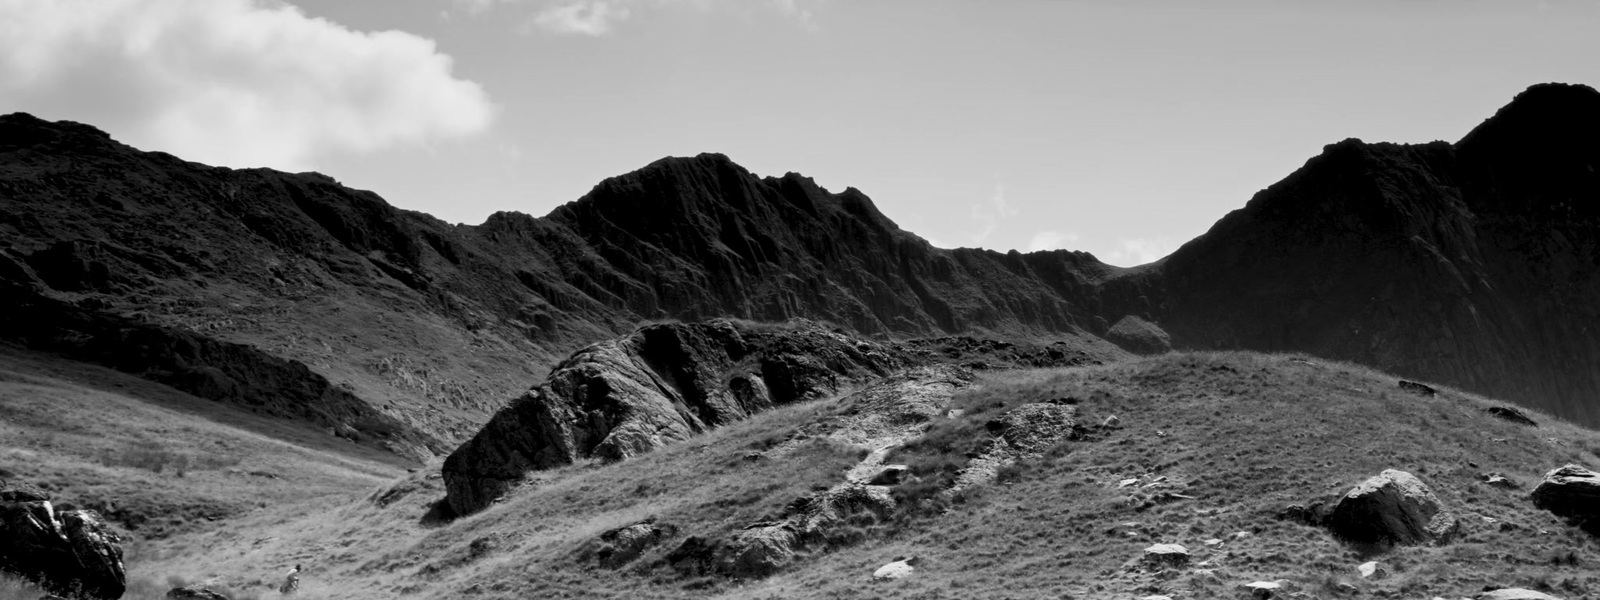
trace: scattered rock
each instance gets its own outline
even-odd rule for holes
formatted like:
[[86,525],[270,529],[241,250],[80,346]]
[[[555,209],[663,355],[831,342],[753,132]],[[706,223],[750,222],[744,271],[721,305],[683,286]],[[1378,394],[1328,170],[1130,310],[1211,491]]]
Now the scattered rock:
[[905,481],[910,472],[907,465],[886,465],[875,475],[870,478],[867,483],[871,485],[888,486],[897,485]]
[[1275,581],[1258,581],[1240,585],[1238,589],[1240,597],[1258,600],[1265,600],[1280,597],[1289,593],[1289,582],[1285,579]]
[[1377,561],[1369,561],[1358,566],[1357,569],[1363,579],[1383,579],[1387,577],[1388,573]]
[[1278,519],[1310,526],[1322,526],[1327,518],[1331,508],[1322,502],[1313,502],[1308,505],[1296,504],[1291,504],[1277,514]]
[[1101,428],[1116,428],[1120,427],[1121,423],[1120,419],[1115,415],[1109,415],[1102,421]]
[[1538,427],[1537,423],[1529,417],[1522,410],[1512,407],[1497,406],[1486,409],[1486,412],[1497,417],[1516,423],[1529,426]]
[[1214,547],[1219,546],[1223,544],[1223,540],[1216,538],[1212,538],[1210,539],[1204,540],[1203,544],[1208,547]]
[[230,600],[227,596],[199,586],[184,586],[173,588],[167,592],[165,597],[170,600]]
[[643,521],[607,531],[601,534],[602,547],[596,552],[596,556],[602,567],[615,568],[623,565],[635,559],[647,549],[676,534],[677,530],[675,526],[668,524],[658,524],[652,519]]
[[1549,472],[1530,495],[1534,505],[1566,519],[1573,524],[1600,536],[1600,474],[1581,466],[1569,464]]
[[1459,523],[1455,516],[1443,508],[1438,499],[1423,482],[1406,472],[1390,469],[1358,485],[1341,499],[1327,517],[1325,524],[1339,538],[1353,543],[1383,545],[1412,545],[1444,542],[1459,529]]
[[1561,600],[1560,598],[1536,591],[1520,588],[1505,588],[1486,592],[1476,596],[1476,600]]
[[1401,380],[1397,383],[1400,390],[1421,396],[1430,397],[1435,396],[1437,392],[1434,388],[1424,384],[1405,380]]
[[1336,584],[1335,589],[1342,594],[1356,594],[1360,592],[1360,588],[1348,582],[1341,581]]
[[1521,488],[1516,482],[1500,474],[1482,474],[1481,481],[1487,485],[1504,489],[1513,490]]
[[1145,565],[1161,568],[1166,567],[1177,567],[1185,565],[1190,561],[1190,555],[1186,548],[1177,544],[1155,544],[1145,549],[1142,560]]
[[877,580],[886,580],[901,579],[909,576],[915,571],[914,564],[916,560],[914,556],[909,558],[899,559],[886,564],[876,570],[873,574],[873,578]]

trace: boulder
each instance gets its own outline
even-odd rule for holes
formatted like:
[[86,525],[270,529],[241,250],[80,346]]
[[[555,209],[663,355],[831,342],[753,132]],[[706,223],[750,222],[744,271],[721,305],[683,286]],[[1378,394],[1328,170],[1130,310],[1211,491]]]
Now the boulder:
[[652,519],[606,531],[599,536],[603,546],[596,552],[596,557],[601,565],[608,568],[619,567],[635,559],[647,549],[676,534],[678,528],[669,524],[658,524]]
[[1258,581],[1240,585],[1237,589],[1239,597],[1254,600],[1265,600],[1282,597],[1289,593],[1289,582],[1285,580],[1275,581]]
[[916,558],[912,557],[910,558],[898,559],[892,562],[886,564],[876,570],[873,574],[874,580],[884,580],[901,579],[910,576],[915,570],[914,563]]
[[169,600],[230,600],[228,596],[222,594],[200,586],[184,586],[173,588],[167,592],[165,597]]
[[1561,600],[1560,598],[1536,591],[1520,588],[1505,588],[1485,592],[1476,596],[1476,600]]
[[1145,565],[1161,568],[1166,567],[1179,567],[1187,564],[1191,558],[1187,548],[1177,544],[1154,544],[1144,550],[1142,561]]
[[1494,473],[1489,474],[1485,474],[1481,476],[1481,481],[1487,485],[1494,487],[1511,490],[1519,489],[1521,487],[1516,482],[1500,474]]
[[78,510],[56,512],[50,501],[0,502],[0,570],[16,574],[38,583],[48,591],[97,599],[115,599],[121,597],[126,587],[120,540],[94,512]]
[[1525,412],[1517,408],[1502,406],[1496,406],[1485,409],[1488,413],[1505,420],[1524,425],[1536,427],[1538,426],[1537,422],[1528,417]]
[[1357,566],[1357,570],[1361,577],[1365,579],[1382,579],[1387,577],[1388,573],[1377,561],[1370,561]]
[[1421,396],[1428,397],[1435,396],[1437,392],[1433,387],[1420,383],[1404,380],[1398,381],[1398,388],[1406,392]]
[[757,578],[769,576],[785,566],[794,559],[799,540],[795,530],[787,523],[757,523],[733,535],[726,543],[716,560],[716,570],[723,574],[739,578]]
[[1549,472],[1531,494],[1531,499],[1535,505],[1593,533],[1600,534],[1600,474],[1581,466],[1569,464]]
[[1409,473],[1391,469],[1363,482],[1341,498],[1325,520],[1325,525],[1339,538],[1353,543],[1382,545],[1413,545],[1444,542],[1459,529],[1459,523],[1455,516],[1444,508],[1424,483]]

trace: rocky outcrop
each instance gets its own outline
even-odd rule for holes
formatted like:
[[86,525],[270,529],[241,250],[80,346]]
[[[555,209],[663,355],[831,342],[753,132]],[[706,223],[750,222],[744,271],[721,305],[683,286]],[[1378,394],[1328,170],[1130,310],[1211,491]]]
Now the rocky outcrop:
[[1516,423],[1533,427],[1537,427],[1538,423],[1532,419],[1523,411],[1513,407],[1499,406],[1487,408],[1486,412],[1502,419]]
[[628,337],[587,347],[556,367],[549,378],[496,415],[483,430],[447,458],[442,468],[450,506],[458,515],[479,511],[529,472],[564,465],[581,458],[624,459],[776,406],[821,396],[850,383],[881,377],[906,364],[903,356],[878,344],[858,340],[810,322],[777,327],[720,320],[697,324],[664,324],[645,327]]
[[1338,537],[1351,543],[1382,546],[1397,545],[1415,545],[1446,542],[1459,529],[1459,522],[1453,514],[1445,508],[1423,482],[1406,472],[1390,469],[1361,483],[1341,498],[1324,520],[1324,524]]
[[724,539],[712,540],[692,536],[666,557],[667,563],[683,574],[712,574],[743,579],[767,577],[790,565],[800,554],[827,549],[834,544],[833,535],[847,521],[869,515],[873,519],[886,519],[896,506],[886,487],[848,481],[830,489],[796,500],[776,519],[751,524]]
[[1568,465],[1549,471],[1530,495],[1534,505],[1600,536],[1600,474],[1579,465]]
[[94,512],[83,510],[56,511],[52,503],[35,489],[9,486],[0,480],[0,571],[13,573],[37,582],[46,589],[63,595],[112,600],[121,597],[125,589],[125,576],[121,540]]

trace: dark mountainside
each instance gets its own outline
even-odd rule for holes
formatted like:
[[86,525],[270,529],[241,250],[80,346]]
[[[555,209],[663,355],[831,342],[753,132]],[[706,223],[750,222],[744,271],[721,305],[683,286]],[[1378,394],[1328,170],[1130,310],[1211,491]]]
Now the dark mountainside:
[[1154,316],[1180,347],[1303,352],[1367,364],[1393,373],[1438,381],[1534,406],[1592,426],[1600,423],[1600,231],[1600,92],[1588,87],[1553,84],[1532,87],[1458,142],[1416,145],[1368,144],[1354,139],[1334,144],[1296,173],[1264,191],[1164,261],[1152,276],[1165,279],[1165,310]]
[[92,127],[17,114],[0,117],[0,251],[12,258],[0,275],[28,292],[7,293],[7,305],[40,297],[91,314],[252,347],[268,356],[304,364],[307,372],[419,434],[459,443],[573,348],[629,332],[644,321],[729,316],[770,322],[803,316],[881,337],[969,334],[1050,340],[1099,334],[1144,352],[1172,347],[1307,351],[1505,397],[1591,424],[1600,423],[1600,331],[1597,237],[1600,94],[1585,86],[1537,85],[1454,146],[1338,143],[1162,262],[1133,269],[1111,267],[1082,252],[1001,253],[974,249],[940,250],[896,226],[854,188],[834,195],[799,175],[760,179],[720,155],[665,159],[603,183],[543,218],[500,212],[479,226],[460,226],[389,206],[372,193],[347,189],[324,175],[209,167],[123,146]]

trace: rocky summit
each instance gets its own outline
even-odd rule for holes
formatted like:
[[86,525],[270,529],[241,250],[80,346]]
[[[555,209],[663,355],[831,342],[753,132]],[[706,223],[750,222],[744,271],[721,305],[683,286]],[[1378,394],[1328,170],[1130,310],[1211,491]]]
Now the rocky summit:
[[900,227],[860,190],[829,191],[801,174],[759,177],[719,154],[663,159],[613,178],[543,216],[501,212],[476,225],[445,224],[319,174],[211,167],[129,147],[87,124],[0,115],[0,513],[0,597],[258,597],[299,590],[308,597],[833,598],[1591,597],[1599,592],[1595,502],[1600,456],[1600,104],[1600,92],[1582,85],[1534,85],[1457,141],[1409,145],[1338,141],[1159,262],[1115,268],[1084,252],[940,249]]

